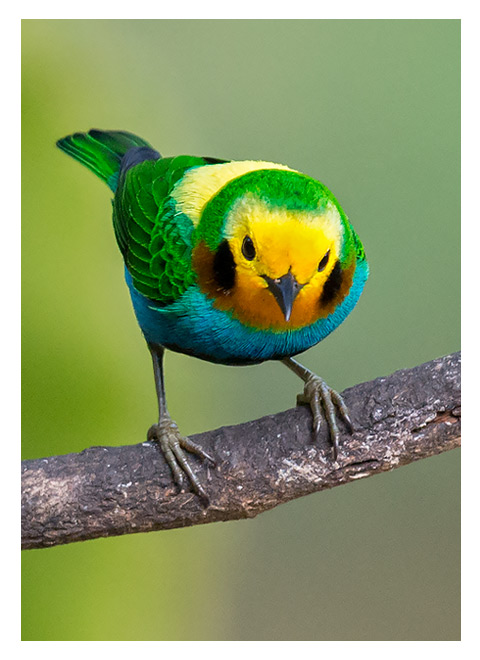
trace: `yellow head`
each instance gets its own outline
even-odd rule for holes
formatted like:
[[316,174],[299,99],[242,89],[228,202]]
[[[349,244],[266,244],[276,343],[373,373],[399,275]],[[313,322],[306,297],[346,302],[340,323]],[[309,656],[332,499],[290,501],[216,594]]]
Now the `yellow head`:
[[[250,192],[242,196],[230,209],[223,231],[224,239],[214,254],[202,240],[194,250],[194,266],[199,276],[199,285],[206,294],[213,298],[215,307],[229,311],[244,324],[260,329],[272,329],[280,331],[304,327],[329,314],[338,303],[339,295],[343,298],[350,287],[353,274],[340,270],[339,263],[344,228],[338,209],[329,201],[322,210],[294,210],[279,206],[271,206]],[[333,278],[335,296],[323,295]]]

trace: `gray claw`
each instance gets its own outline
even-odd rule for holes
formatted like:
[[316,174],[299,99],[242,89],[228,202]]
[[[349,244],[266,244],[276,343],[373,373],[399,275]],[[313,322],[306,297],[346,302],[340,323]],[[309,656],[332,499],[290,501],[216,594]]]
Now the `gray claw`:
[[179,488],[180,492],[185,492],[189,485],[194,492],[198,495],[205,505],[209,504],[209,499],[198,478],[193,471],[185,455],[185,451],[195,454],[201,458],[215,465],[214,459],[205,452],[200,446],[189,439],[180,435],[177,425],[167,416],[158,423],[152,426],[147,433],[148,440],[153,440],[157,443],[163,454],[171,470],[175,482]]
[[328,425],[333,452],[333,458],[337,461],[338,455],[340,434],[337,423],[337,415],[336,408],[344,421],[350,433],[354,430],[346,405],[340,395],[326,384],[320,377],[312,374],[305,382],[304,393],[297,396],[297,405],[309,403],[313,416],[314,434],[316,441],[318,439],[322,421],[321,407],[323,407],[324,414]]

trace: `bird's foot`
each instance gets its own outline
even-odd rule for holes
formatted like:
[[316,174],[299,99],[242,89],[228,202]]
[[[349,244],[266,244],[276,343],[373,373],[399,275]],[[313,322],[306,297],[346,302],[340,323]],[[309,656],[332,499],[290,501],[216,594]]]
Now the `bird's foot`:
[[214,459],[203,450],[202,447],[188,438],[181,435],[176,424],[169,417],[165,417],[156,424],[150,427],[147,436],[148,440],[157,442],[173,474],[174,480],[179,487],[181,492],[185,492],[187,481],[195,493],[207,504],[209,499],[197,476],[194,473],[185,455],[185,451],[195,454],[203,459],[209,461],[212,465],[216,465]]
[[323,421],[323,417],[321,407],[323,406],[325,412],[331,440],[333,447],[333,456],[335,461],[337,459],[340,433],[338,428],[336,407],[345,422],[350,433],[353,433],[353,425],[350,418],[347,407],[341,395],[327,385],[324,380],[315,374],[311,374],[305,381],[304,389],[304,393],[297,396],[297,405],[309,405],[313,415],[313,426],[315,439],[318,439],[319,434]]

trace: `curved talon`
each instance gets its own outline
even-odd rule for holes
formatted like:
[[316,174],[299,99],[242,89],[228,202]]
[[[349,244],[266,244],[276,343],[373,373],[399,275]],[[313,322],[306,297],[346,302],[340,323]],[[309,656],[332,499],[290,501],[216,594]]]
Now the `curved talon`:
[[185,491],[187,478],[194,492],[207,504],[209,500],[205,491],[190,465],[185,454],[184,450],[193,453],[215,465],[214,459],[201,448],[200,445],[181,435],[176,424],[170,418],[166,417],[157,424],[152,425],[148,431],[147,436],[148,440],[157,442],[172,472],[174,480],[181,492]]
[[342,417],[348,428],[350,433],[353,433],[354,427],[350,417],[348,409],[342,397],[339,393],[332,389],[331,390],[331,395],[333,400],[340,412]]
[[350,418],[347,407],[341,395],[331,388],[319,377],[313,374],[306,379],[303,394],[297,396],[297,404],[308,404],[311,409],[313,417],[313,425],[315,440],[318,440],[323,420],[322,407],[323,407],[333,447],[333,455],[335,461],[338,456],[340,433],[337,422],[337,408],[350,433],[353,432],[353,425]]
[[212,466],[216,465],[215,459],[210,456],[200,445],[194,442],[187,437],[184,437],[182,446],[189,451],[199,456],[203,459],[208,461]]

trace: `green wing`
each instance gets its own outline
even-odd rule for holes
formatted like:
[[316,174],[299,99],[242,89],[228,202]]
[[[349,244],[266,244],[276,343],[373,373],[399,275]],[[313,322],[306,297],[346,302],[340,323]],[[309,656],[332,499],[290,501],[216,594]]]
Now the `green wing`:
[[58,140],[57,146],[103,179],[115,193],[113,204],[113,221],[117,241],[137,291],[165,306],[177,299],[195,280],[191,267],[191,236],[193,229],[190,219],[185,214],[178,214],[170,194],[175,184],[184,174],[186,170],[194,167],[227,162],[223,160],[185,156],[164,159],[142,138],[124,131],[106,131],[93,129],[86,133],[77,133]]
[[113,204],[113,220],[116,238],[135,287],[142,294],[163,305],[171,304],[196,280],[191,265],[191,236],[193,229],[192,221],[185,215],[176,213],[174,201],[169,196],[175,184],[189,168],[219,162],[214,159],[188,156],[178,156],[156,160],[146,160],[128,170],[121,176]]

